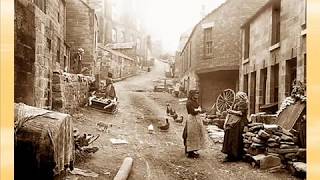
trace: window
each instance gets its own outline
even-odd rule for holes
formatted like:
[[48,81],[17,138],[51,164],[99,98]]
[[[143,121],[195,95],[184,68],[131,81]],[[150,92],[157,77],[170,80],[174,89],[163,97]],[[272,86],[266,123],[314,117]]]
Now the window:
[[278,44],[276,43],[280,42],[280,10],[281,8],[280,1],[276,1],[278,2],[274,4],[272,8],[272,39],[271,43],[273,43],[270,45]]
[[290,96],[292,89],[292,85],[294,80],[296,79],[297,75],[297,59],[295,58],[291,59],[286,61],[286,78],[285,76],[286,83],[285,85],[286,89],[285,93],[286,96]]
[[306,29],[307,15],[307,4],[306,0],[304,0],[304,4],[303,9],[304,13],[303,16],[304,16],[303,20],[302,25],[301,24],[302,29]]
[[206,28],[204,31],[204,37],[205,47],[204,45],[205,49],[205,55],[210,56],[208,55],[212,55],[213,51],[212,33],[212,28]]
[[277,64],[271,67],[271,86],[270,84],[271,90],[270,88],[271,92],[271,102],[275,102],[274,103],[278,102],[279,88],[279,64]]
[[267,77],[267,68],[263,68],[265,69],[261,69],[260,72],[260,93],[261,93],[260,95],[262,98],[260,102],[261,106],[262,105],[266,104],[266,93]]
[[51,51],[51,39],[47,38],[46,48],[47,47],[49,51],[50,53]]
[[46,13],[46,6],[47,0],[34,0],[35,5],[42,11],[45,13]]
[[60,47],[61,42],[60,38],[57,38],[57,53],[56,62],[60,63],[60,53],[61,45]]
[[243,84],[243,93],[244,91],[247,95],[248,93],[248,81],[249,79],[248,74],[246,74],[244,75]]
[[117,40],[117,33],[115,29],[112,29],[112,42],[116,42]]
[[256,100],[256,72],[252,72],[251,74],[250,81],[250,91],[249,95],[250,105],[250,114],[254,114],[256,111],[255,112]]
[[249,24],[246,28],[245,26],[244,33],[244,59],[250,58],[249,57],[250,41],[250,27]]

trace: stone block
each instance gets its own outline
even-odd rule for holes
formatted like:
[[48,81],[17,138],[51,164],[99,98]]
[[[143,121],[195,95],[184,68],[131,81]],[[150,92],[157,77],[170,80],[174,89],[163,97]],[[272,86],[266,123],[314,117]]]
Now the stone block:
[[260,169],[267,169],[279,166],[281,165],[281,159],[279,157],[272,155],[268,155],[260,159]]

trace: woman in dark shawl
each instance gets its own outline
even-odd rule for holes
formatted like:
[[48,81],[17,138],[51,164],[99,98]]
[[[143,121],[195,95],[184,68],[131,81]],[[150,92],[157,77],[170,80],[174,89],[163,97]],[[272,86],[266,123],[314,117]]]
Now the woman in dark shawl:
[[114,88],[112,79],[108,78],[107,80],[106,78],[106,87],[105,94],[105,98],[107,98],[111,100],[113,100],[117,97],[116,96],[115,88]]
[[244,126],[248,125],[247,115],[248,103],[248,99],[246,93],[242,92],[239,92],[236,94],[235,103],[233,106],[232,110],[227,110],[228,114],[224,125],[224,130],[225,130],[223,146],[222,151],[223,153],[227,154],[225,161],[234,161],[239,160],[242,158],[243,152],[243,137],[242,137]]
[[185,152],[188,158],[196,158],[200,156],[197,152],[197,151],[205,147],[205,132],[203,128],[203,124],[200,118],[199,117],[199,113],[201,112],[201,108],[198,103],[198,100],[199,92],[195,90],[191,90],[189,93],[188,102],[187,100],[186,106],[188,114],[188,116],[183,133],[184,144],[185,146]]

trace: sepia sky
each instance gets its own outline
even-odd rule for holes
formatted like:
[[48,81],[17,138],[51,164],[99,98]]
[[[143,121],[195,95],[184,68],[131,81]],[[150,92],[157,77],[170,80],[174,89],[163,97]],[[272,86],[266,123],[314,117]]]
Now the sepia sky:
[[141,24],[147,31],[151,35],[153,39],[157,39],[162,41],[162,46],[164,51],[173,53],[177,49],[179,42],[180,35],[187,30],[192,29],[195,24],[201,19],[202,6],[204,5],[206,13],[210,12],[224,2],[226,0],[135,0],[135,10],[139,19],[141,20]]

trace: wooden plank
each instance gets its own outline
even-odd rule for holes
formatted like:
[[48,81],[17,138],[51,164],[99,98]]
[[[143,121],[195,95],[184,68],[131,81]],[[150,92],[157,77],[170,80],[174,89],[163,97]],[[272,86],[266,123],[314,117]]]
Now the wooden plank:
[[283,128],[289,130],[291,130],[295,124],[298,119],[299,119],[300,115],[306,107],[306,105],[307,104],[298,102],[299,103],[296,103],[287,107],[286,109],[281,112],[277,120],[276,124],[280,125]]

